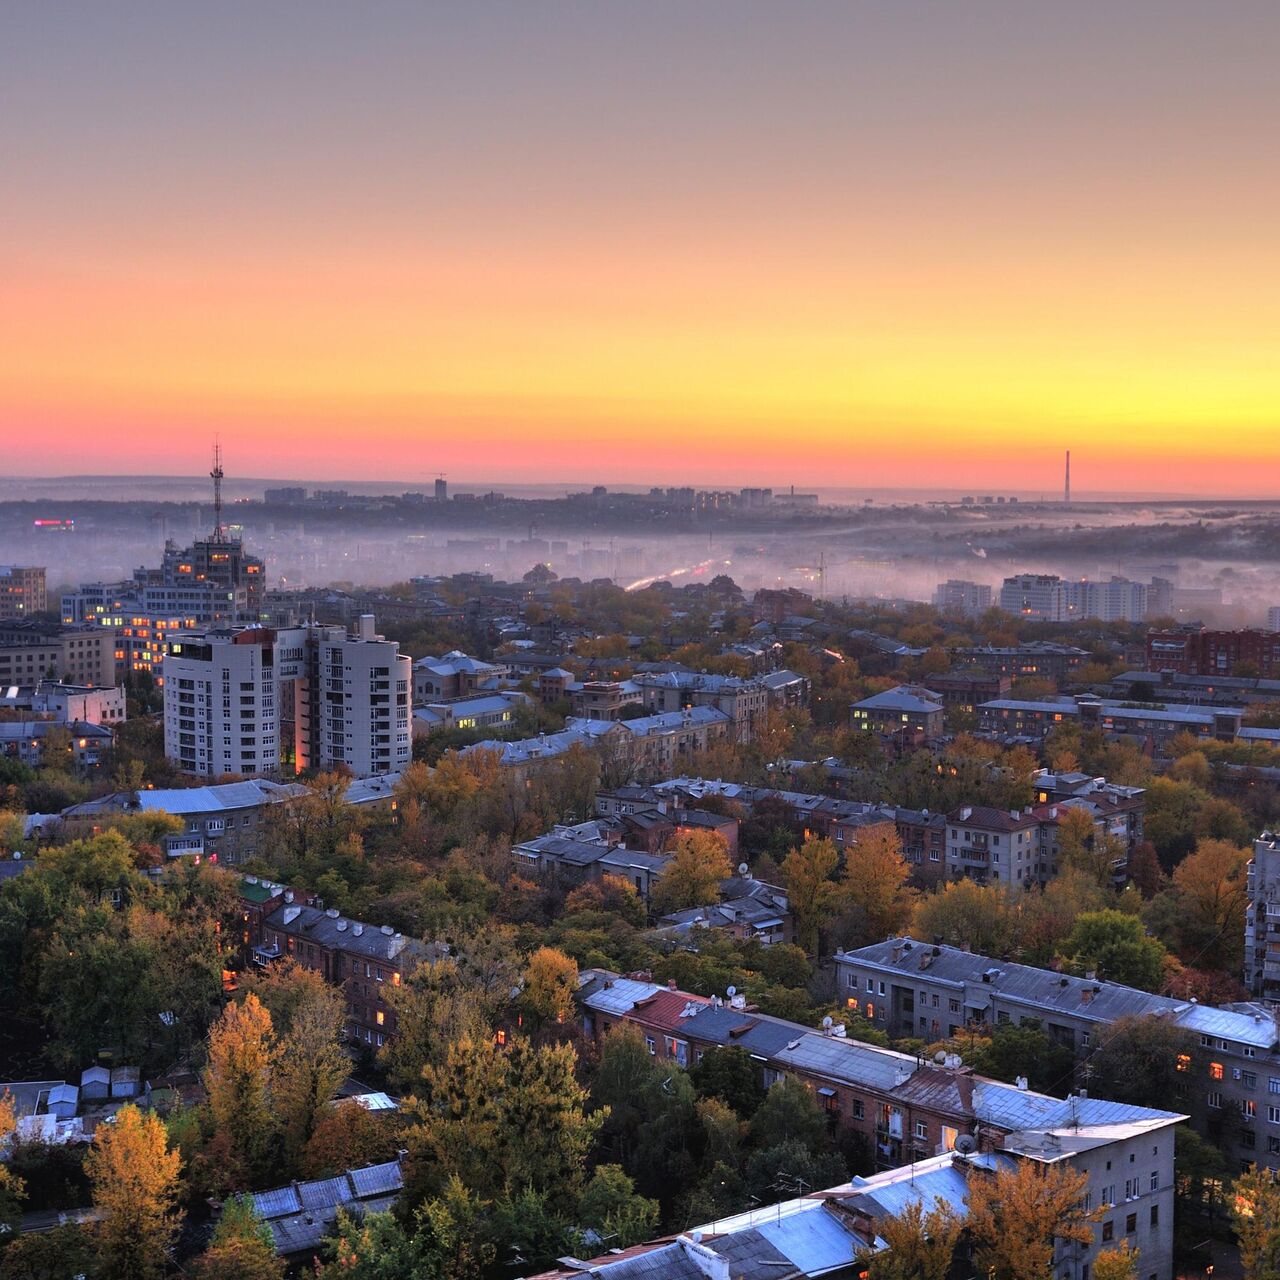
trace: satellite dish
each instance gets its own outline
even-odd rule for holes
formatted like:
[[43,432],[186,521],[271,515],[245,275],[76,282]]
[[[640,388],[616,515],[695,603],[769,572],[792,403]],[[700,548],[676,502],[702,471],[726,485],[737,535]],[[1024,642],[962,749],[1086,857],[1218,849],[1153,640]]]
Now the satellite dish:
[[738,866],[737,870],[739,875],[744,877],[748,874],[749,868],[748,864],[745,862],[741,862]]
[[972,1153],[976,1150],[977,1146],[975,1139],[971,1135],[963,1134],[956,1139],[954,1146],[954,1150],[961,1155],[967,1155]]
[[945,1064],[947,1056],[944,1050],[939,1050],[934,1055],[933,1059],[936,1064],[941,1065]]
[[727,987],[727,994],[730,998],[737,994],[736,986],[731,985]]
[[829,1015],[823,1017],[821,1025],[825,1028],[830,1028],[833,1024],[833,1018]]

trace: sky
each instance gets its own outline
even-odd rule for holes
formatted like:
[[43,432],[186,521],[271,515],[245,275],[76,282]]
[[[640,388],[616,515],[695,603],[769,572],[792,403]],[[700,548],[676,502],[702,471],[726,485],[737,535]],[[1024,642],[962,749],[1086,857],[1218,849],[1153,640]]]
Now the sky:
[[1057,489],[1068,447],[1077,489],[1274,496],[1280,491],[1280,76],[1280,6],[1273,0],[1110,0],[1105,4],[919,0],[434,2],[11,0],[0,9],[0,463],[10,475],[201,473],[217,436],[230,475],[420,481],[436,473],[492,480]]

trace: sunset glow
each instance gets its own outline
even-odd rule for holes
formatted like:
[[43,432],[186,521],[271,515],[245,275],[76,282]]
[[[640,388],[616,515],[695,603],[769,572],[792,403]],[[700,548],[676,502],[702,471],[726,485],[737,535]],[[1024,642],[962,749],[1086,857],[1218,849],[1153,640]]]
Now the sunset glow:
[[[1280,25],[1275,8],[1259,3],[1237,30],[1209,6],[1152,3],[1107,12],[1038,5],[1035,28],[1016,20],[1023,6],[812,6],[799,15],[768,7],[670,7],[666,26],[621,6],[479,13],[381,5],[376,28],[295,8],[134,9],[130,57],[98,61],[103,9],[85,5],[79,26],[28,6],[3,58],[16,102],[0,125],[9,156],[0,243],[0,429],[11,474],[199,472],[215,432],[240,471],[266,476],[392,478],[441,471],[500,479],[1055,487],[1063,448],[1073,448],[1079,488],[1160,490],[1273,495],[1280,484],[1280,195],[1271,150],[1280,101],[1258,24]],[[53,82],[32,71],[36,46],[59,62]]]

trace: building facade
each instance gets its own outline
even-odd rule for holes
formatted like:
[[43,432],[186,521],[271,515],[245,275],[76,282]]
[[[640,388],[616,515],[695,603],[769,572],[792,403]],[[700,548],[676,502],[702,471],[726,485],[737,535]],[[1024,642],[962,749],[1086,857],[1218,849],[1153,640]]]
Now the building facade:
[[45,679],[66,680],[76,684],[109,688],[116,684],[116,637],[114,631],[95,626],[60,626],[29,622],[0,624],[0,686],[35,686]]
[[0,621],[20,620],[45,611],[47,607],[46,570],[42,567],[25,567],[10,565],[0,565]]

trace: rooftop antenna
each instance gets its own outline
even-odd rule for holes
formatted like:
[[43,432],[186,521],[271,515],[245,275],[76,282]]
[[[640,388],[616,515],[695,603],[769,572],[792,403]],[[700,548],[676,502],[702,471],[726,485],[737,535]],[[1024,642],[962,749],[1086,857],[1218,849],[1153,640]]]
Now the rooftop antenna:
[[222,503],[221,486],[224,475],[222,464],[220,443],[215,440],[212,471],[208,474],[213,481],[214,493],[214,522],[213,541],[225,541],[225,530],[222,518]]

